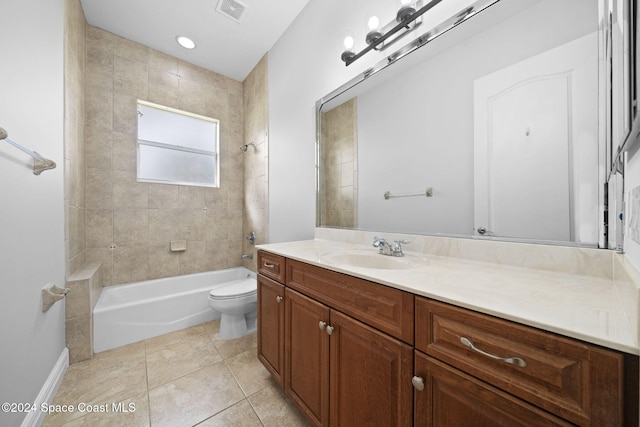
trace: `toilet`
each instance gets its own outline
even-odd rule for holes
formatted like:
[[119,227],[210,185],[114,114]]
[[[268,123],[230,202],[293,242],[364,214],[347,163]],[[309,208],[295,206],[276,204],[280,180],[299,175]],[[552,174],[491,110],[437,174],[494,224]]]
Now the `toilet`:
[[219,336],[222,340],[238,338],[256,331],[257,327],[257,281],[255,277],[249,276],[247,278],[228,283],[213,289],[209,292],[209,305],[215,311],[221,313]]

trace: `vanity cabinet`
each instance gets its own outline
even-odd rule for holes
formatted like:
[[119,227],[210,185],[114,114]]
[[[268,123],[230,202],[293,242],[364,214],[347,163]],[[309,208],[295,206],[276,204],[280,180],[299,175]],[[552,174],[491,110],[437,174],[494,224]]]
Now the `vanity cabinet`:
[[410,383],[412,374],[413,347],[368,326],[361,322],[291,289],[286,288],[286,325],[285,390],[314,424],[320,426],[412,426],[412,390],[405,385]]
[[638,426],[638,357],[622,353],[448,304],[295,260],[259,251],[258,357],[310,421],[317,426],[516,426]]
[[[268,294],[273,281],[259,273],[259,283],[260,296],[273,300],[265,303],[259,301],[258,323],[259,359],[273,375],[274,371],[283,373],[285,391],[315,426],[411,426],[413,422],[413,390],[410,386],[413,369],[413,333],[414,295],[364,280],[330,271],[287,258],[285,262],[284,313],[284,370],[279,372],[273,366],[275,357],[268,357],[264,350],[283,343],[275,343],[277,334],[265,329],[272,329],[275,321],[267,314],[273,311],[268,309],[280,294]],[[259,271],[263,262],[259,256]]]
[[[608,426],[637,425],[637,358],[585,343],[421,297],[416,297],[416,367],[414,381],[424,382],[424,390],[415,391],[415,415],[417,425],[465,425],[444,423],[453,408],[458,408],[451,420],[478,420],[479,425],[561,425]],[[625,386],[628,393],[626,398],[631,404],[625,413]]]
[[258,358],[270,373],[275,380],[282,386],[284,386],[284,348],[285,306],[284,302],[285,286],[260,274],[257,276],[258,318],[258,325],[257,342]]

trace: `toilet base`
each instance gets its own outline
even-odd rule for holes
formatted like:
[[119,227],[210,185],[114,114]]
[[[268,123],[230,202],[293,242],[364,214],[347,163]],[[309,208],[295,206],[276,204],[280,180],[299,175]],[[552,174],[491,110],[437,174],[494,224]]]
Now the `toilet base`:
[[220,324],[219,338],[223,340],[235,339],[256,332],[257,328],[257,312],[255,311],[245,314],[222,314]]

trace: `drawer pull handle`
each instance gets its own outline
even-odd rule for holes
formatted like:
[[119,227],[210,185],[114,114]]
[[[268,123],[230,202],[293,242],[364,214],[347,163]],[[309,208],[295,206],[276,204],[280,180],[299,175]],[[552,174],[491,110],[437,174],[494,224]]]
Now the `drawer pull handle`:
[[275,266],[274,264],[271,264],[265,261],[264,263],[263,261],[263,267],[269,268],[274,270]]
[[497,356],[479,349],[474,345],[472,341],[465,337],[461,337],[460,340],[462,344],[468,347],[472,350],[492,359],[515,365],[519,367],[527,367],[527,362],[521,358],[517,357],[507,357],[505,358]]
[[425,387],[424,379],[418,376],[414,376],[411,381],[414,388],[419,391],[423,391]]
[[281,296],[277,296],[276,299],[277,303],[281,303],[283,299],[283,297]]
[[319,328],[320,330],[324,330],[327,324],[325,323],[327,322],[321,321],[319,323]]

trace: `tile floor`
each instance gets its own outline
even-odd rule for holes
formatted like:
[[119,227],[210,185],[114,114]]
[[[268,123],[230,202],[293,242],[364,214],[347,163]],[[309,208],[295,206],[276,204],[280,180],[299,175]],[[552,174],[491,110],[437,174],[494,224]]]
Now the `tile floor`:
[[[256,358],[256,334],[234,340],[220,340],[218,336],[219,320],[197,326],[97,354],[93,359],[71,365],[67,371],[61,385],[54,398],[52,405],[73,405],[76,410],[72,412],[53,412],[46,416],[43,426],[77,427],[82,426],[172,426],[243,426],[305,426],[309,425]],[[77,410],[86,405],[106,412],[81,412]],[[128,413],[118,408],[136,408]]]

